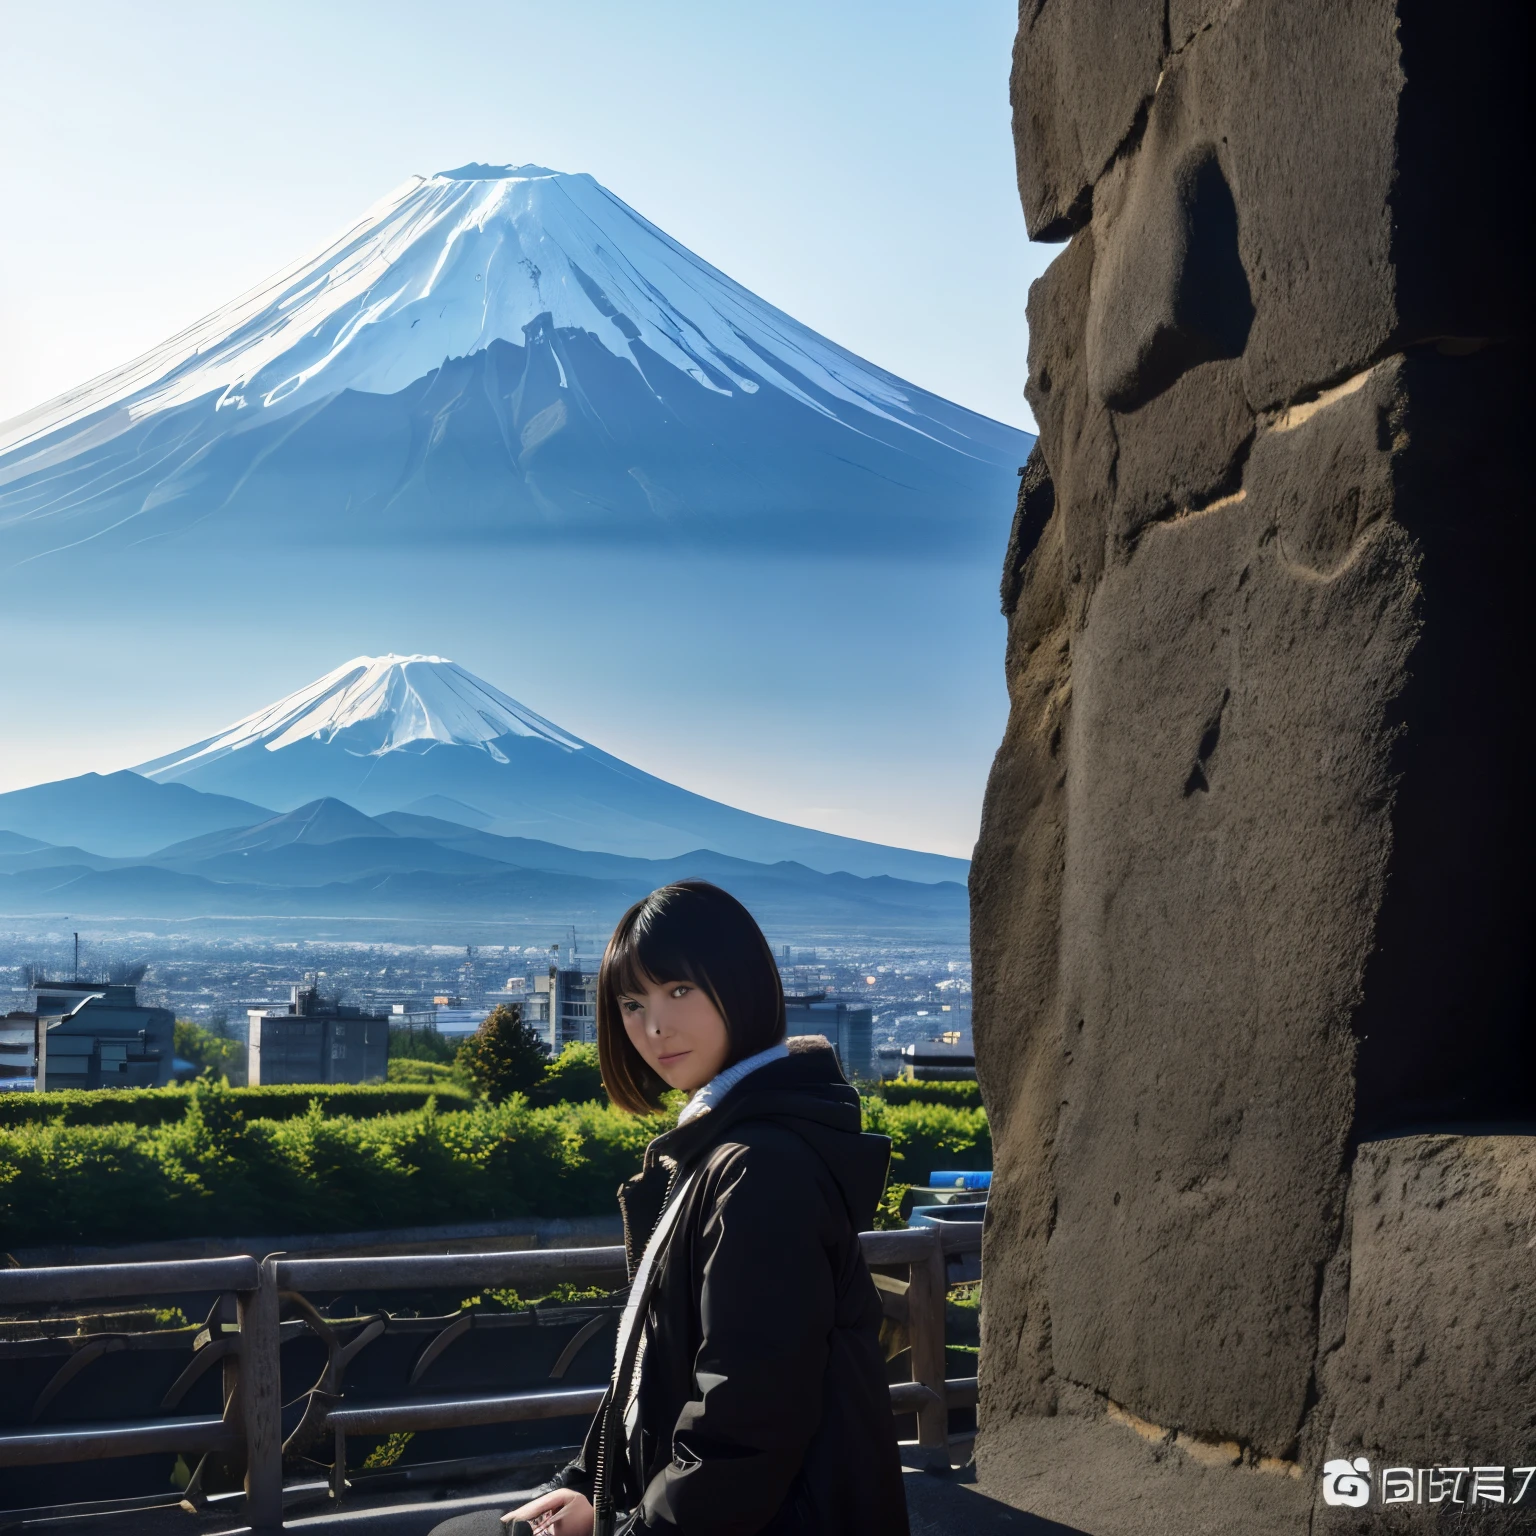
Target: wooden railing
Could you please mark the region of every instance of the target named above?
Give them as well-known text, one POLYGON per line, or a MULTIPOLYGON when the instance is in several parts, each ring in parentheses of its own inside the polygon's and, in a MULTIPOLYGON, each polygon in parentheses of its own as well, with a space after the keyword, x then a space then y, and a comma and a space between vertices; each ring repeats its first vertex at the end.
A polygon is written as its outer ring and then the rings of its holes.
MULTIPOLYGON (((279 1315, 285 1301, 326 1327, 303 1293, 510 1287, 525 1295, 540 1295, 562 1282, 624 1281, 624 1249, 605 1247, 481 1254, 347 1258, 232 1258, 0 1271, 0 1310, 125 1298, 214 1292, 233 1297, 234 1325, 203 1346, 213 1354, 188 1368, 193 1374, 220 1360, 223 1368, 223 1414, 0 1431, 0 1467, 55 1464, 151 1453, 244 1453, 245 1519, 258 1534, 282 1531, 284 1498, 280 1347, 286 1330, 279 1315)), ((971 1230, 912 1229, 861 1234, 864 1256, 873 1269, 907 1268, 906 1283, 881 1276, 878 1282, 886 1316, 906 1325, 913 1377, 890 1388, 893 1413, 915 1415, 918 1448, 934 1458, 949 1455, 949 1409, 976 1403, 976 1378, 945 1379, 946 1259, 980 1251, 980 1225, 971 1230)), ((602 1386, 578 1386, 490 1395, 349 1404, 341 1388, 346 1349, 334 1351, 336 1394, 313 1394, 303 1428, 308 1437, 329 1432, 335 1448, 332 1494, 339 1497, 344 1489, 348 1435, 368 1435, 590 1415, 602 1400, 602 1386)))

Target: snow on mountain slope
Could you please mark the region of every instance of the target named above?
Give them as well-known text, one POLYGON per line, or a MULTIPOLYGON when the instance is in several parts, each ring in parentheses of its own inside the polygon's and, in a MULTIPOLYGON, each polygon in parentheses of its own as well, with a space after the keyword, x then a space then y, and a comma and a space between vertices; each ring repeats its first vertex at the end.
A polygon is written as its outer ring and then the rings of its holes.
POLYGON ((468 166, 403 184, 322 249, 126 365, 0 426, 0 566, 102 545, 121 551, 158 539, 162 561, 178 551, 420 543, 651 541, 666 547, 751 543, 799 555, 807 547, 917 544, 925 554, 984 551, 993 561, 1006 535, 1014 475, 1033 439, 900 380, 809 329, 693 254, 592 179, 533 167, 468 166))
POLYGON ((809 330, 692 254, 587 175, 565 175, 536 166, 469 166, 405 182, 330 244, 123 367, 0 427, 0 455, 33 443, 99 412, 113 411, 93 432, 95 439, 156 413, 214 395, 216 412, 284 414, 347 389, 376 394, 396 393, 450 359, 472 356, 497 340, 522 344, 526 329, 543 316, 553 328, 582 330, 639 372, 636 341, 708 391, 755 393, 763 381, 810 408, 831 415, 826 396, 922 432, 907 386, 809 330))
POLYGON ((206 764, 240 749, 260 747, 273 752, 306 739, 337 744, 353 755, 374 755, 401 749, 424 750, 434 743, 475 746, 503 763, 508 759, 495 743, 504 736, 537 737, 568 751, 582 750, 586 745, 448 659, 432 655, 354 657, 308 686, 248 716, 212 737, 137 770, 149 776, 176 779, 195 765, 206 764))
POLYGON ((156 782, 246 798, 287 812, 330 797, 373 817, 437 798, 464 806, 492 832, 586 850, 648 858, 670 858, 702 848, 756 862, 798 861, 816 870, 929 881, 966 878, 964 861, 845 838, 764 818, 705 798, 639 770, 558 727, 454 663, 438 656, 358 657, 302 689, 198 743, 139 766, 137 772, 156 782))

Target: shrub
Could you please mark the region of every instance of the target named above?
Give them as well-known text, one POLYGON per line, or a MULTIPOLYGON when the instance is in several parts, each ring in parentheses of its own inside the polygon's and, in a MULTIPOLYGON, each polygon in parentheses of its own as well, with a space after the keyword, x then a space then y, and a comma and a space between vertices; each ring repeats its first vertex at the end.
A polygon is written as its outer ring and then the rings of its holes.
POLYGON ((227 1078, 233 1083, 245 1083, 247 1074, 247 1050, 245 1042, 204 1028, 190 1020, 176 1020, 174 1028, 174 1050, 176 1055, 203 1071, 211 1072, 213 1076, 227 1078))
MULTIPOLYGON (((63 1090, 39 1094, 0 1093, 0 1128, 32 1124, 157 1126, 179 1121, 187 1112, 193 1088, 173 1086, 161 1088, 83 1090, 63 1090)), ((337 1085, 269 1085, 228 1089, 237 1104, 251 1117, 278 1120, 306 1114, 312 1101, 319 1102, 325 1115, 362 1119, 420 1109, 434 1093, 443 1112, 467 1106, 469 1090, 455 1085, 337 1085)))
POLYGON ((529 1101, 536 1104, 573 1103, 608 1100, 601 1074, 598 1049, 595 1043, 569 1043, 548 1066, 543 1077, 529 1091, 529 1101))
POLYGON ((417 1110, 365 1119, 330 1118, 317 1103, 304 1114, 282 1120, 248 1117, 249 1093, 202 1081, 185 1094, 186 1112, 174 1122, 148 1126, 41 1123, 0 1130, 0 1249, 69 1242, 107 1244, 182 1236, 285 1234, 443 1224, 527 1216, 610 1214, 619 1184, 638 1169, 646 1143, 673 1123, 673 1114, 636 1118, 595 1103, 531 1107, 522 1095, 445 1116, 433 1098, 417 1110))
MULTIPOLYGON (((647 1142, 671 1126, 685 1096, 672 1093, 665 1113, 635 1118, 600 1102, 533 1104, 522 1094, 467 1105, 463 1091, 412 1086, 236 1089, 204 1079, 190 1088, 4 1096, 0 1109, 30 1102, 52 1112, 0 1126, 0 1249, 62 1243, 106 1244, 205 1235, 276 1235, 613 1212, 618 1186, 638 1169, 647 1142), (60 1110, 83 1103, 98 1111, 111 1099, 147 1115, 147 1106, 167 1106, 174 1112, 140 1120, 72 1120, 60 1110)), ((864 1101, 865 1125, 893 1139, 892 1184, 924 1183, 940 1165, 990 1167, 991 1140, 983 1110, 924 1104, 893 1105, 872 1097, 864 1101)))
POLYGON ((876 1209, 874 1219, 875 1230, 905 1229, 907 1223, 901 1212, 901 1206, 910 1185, 889 1180, 876 1209))
POLYGON ((423 1084, 440 1085, 445 1084, 463 1086, 458 1070, 454 1065, 435 1060, 391 1057, 388 1062, 387 1076, 389 1084, 423 1084))
POLYGON ((388 1054, 390 1059, 401 1058, 430 1061, 450 1065, 454 1062, 459 1042, 442 1034, 435 1026, 392 1025, 388 1033, 388 1054))
POLYGON ((871 1090, 893 1105, 900 1105, 916 1103, 946 1105, 957 1107, 978 1107, 981 1103, 979 1084, 973 1080, 918 1082, 896 1079, 881 1083, 871 1090))
POLYGON ((933 1169, 947 1166, 991 1168, 992 1146, 985 1110, 926 1104, 893 1105, 877 1097, 863 1100, 865 1129, 890 1136, 893 1142, 890 1181, 925 1186, 933 1169))
POLYGON ((522 1022, 519 1007, 511 1004, 499 1004, 459 1049, 455 1062, 478 1093, 498 1105, 515 1093, 526 1093, 541 1081, 547 1071, 547 1059, 536 1033, 522 1022))

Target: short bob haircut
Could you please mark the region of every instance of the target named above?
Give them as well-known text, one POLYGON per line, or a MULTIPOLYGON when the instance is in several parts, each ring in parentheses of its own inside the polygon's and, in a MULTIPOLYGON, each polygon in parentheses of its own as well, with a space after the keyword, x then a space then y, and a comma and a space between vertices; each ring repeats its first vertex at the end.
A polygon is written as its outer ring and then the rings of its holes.
POLYGON ((781 980, 770 947, 753 917, 737 899, 711 883, 689 879, 659 888, 625 912, 607 946, 600 968, 596 1008, 599 1054, 604 1085, 615 1106, 639 1115, 657 1109, 668 1086, 648 1065, 628 1038, 619 1004, 620 996, 641 994, 649 984, 685 981, 699 987, 712 1001, 726 1024, 730 1042, 728 1066, 781 1042, 786 1036, 786 1014, 781 980))

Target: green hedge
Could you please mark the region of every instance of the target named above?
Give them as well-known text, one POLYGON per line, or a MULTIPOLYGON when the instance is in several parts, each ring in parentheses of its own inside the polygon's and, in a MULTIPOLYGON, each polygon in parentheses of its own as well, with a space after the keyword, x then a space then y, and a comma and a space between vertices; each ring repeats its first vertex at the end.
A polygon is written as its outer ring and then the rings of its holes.
POLYGON ((579 1215, 613 1211, 618 1184, 638 1168, 646 1141, 670 1124, 669 1117, 635 1118, 591 1104, 530 1108, 520 1095, 495 1108, 481 1102, 460 1113, 439 1114, 435 1102, 412 1112, 364 1119, 328 1117, 316 1109, 288 1119, 247 1118, 238 1090, 198 1083, 183 1118, 156 1126, 40 1124, 0 1130, 0 1250, 64 1242, 108 1244, 184 1236, 278 1234, 377 1229, 530 1216, 579 1215))
POLYGON ((992 1141, 984 1109, 930 1104, 894 1105, 877 1097, 863 1100, 865 1128, 891 1136, 893 1147, 890 1181, 894 1183, 925 1185, 934 1169, 956 1168, 990 1169, 992 1162, 992 1141))
POLYGON ((390 1085, 415 1084, 462 1086, 454 1066, 436 1060, 404 1057, 391 1057, 388 1062, 387 1080, 390 1085))
POLYGON ((957 1107, 978 1107, 981 1103, 979 1084, 972 1080, 913 1082, 897 1079, 882 1083, 871 1090, 892 1105, 914 1104, 939 1104, 957 1107))
MULTIPOLYGON (((453 1115, 439 1113, 440 1095, 418 1110, 369 1118, 329 1116, 317 1106, 286 1118, 252 1116, 263 1092, 199 1083, 184 1095, 185 1114, 155 1125, 42 1123, 0 1129, 0 1250, 60 1243, 108 1244, 200 1235, 245 1235, 381 1229, 530 1216, 549 1217, 612 1213, 619 1184, 638 1169, 647 1141, 672 1125, 674 1112, 641 1119, 593 1102, 531 1106, 520 1094, 496 1107, 480 1101, 453 1115)), ((874 1099, 865 1101, 865 1125, 893 1137, 893 1180, 918 1183, 940 1164, 989 1166, 992 1147, 983 1111, 928 1105, 893 1106, 874 1099)))
MULTIPOLYGON (((63 1090, 38 1094, 0 1093, 0 1128, 42 1124, 73 1126, 121 1125, 145 1128, 177 1122, 185 1115, 196 1091, 198 1086, 131 1089, 63 1090)), ((366 1119, 418 1110, 435 1094, 440 1112, 466 1107, 470 1101, 468 1089, 450 1084, 390 1084, 384 1085, 277 1085, 226 1089, 233 1102, 252 1118, 283 1120, 307 1114, 311 1101, 318 1101, 326 1116, 366 1119)))

